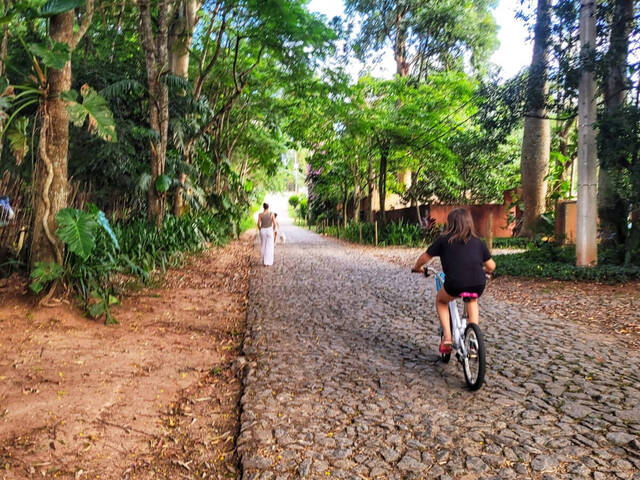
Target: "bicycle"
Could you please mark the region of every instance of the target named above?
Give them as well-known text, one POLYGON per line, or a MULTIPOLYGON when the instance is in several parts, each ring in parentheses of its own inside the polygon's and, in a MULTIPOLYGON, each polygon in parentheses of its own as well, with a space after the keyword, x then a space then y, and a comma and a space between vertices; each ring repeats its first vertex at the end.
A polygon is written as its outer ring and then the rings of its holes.
MULTIPOLYGON (((479 389, 483 384, 486 370, 486 357, 483 336, 479 326, 468 322, 467 302, 479 296, 474 293, 462 292, 459 297, 463 299, 463 313, 461 318, 455 299, 449 303, 450 322, 452 337, 452 349, 456 349, 456 358, 462 366, 466 382, 470 390, 474 391, 479 389)), ((431 267, 426 267, 423 272, 427 278, 431 272, 435 275, 436 291, 440 290, 444 284, 445 274, 431 267)), ((441 355, 441 360, 445 363, 449 363, 451 352, 441 355)), ((444 333, 440 325, 439 332, 442 341, 444 333)))

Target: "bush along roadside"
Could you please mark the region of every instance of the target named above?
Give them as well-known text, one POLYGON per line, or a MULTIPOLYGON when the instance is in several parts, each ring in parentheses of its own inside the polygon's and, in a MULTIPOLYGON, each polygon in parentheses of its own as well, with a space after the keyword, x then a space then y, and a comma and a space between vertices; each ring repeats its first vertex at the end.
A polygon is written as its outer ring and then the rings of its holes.
MULTIPOLYGON (((378 237, 378 246, 396 246, 419 247, 425 246, 434 241, 441 231, 441 227, 435 224, 426 229, 417 224, 401 222, 395 223, 390 223, 383 227, 379 226, 378 237)), ((355 243, 360 243, 368 245, 375 245, 375 227, 373 223, 363 222, 348 222, 346 228, 342 226, 329 226, 323 227, 316 224, 315 231, 328 235, 336 237, 355 243)))
POLYGON ((183 253, 194 253, 202 250, 208 244, 221 245, 244 228, 250 215, 243 215, 240 222, 235 221, 227 214, 210 209, 205 209, 179 217, 167 216, 160 231, 146 219, 115 223, 112 227, 102 211, 90 205, 87 211, 70 208, 61 210, 56 216, 58 227, 56 234, 65 245, 66 253, 63 264, 40 262, 35 265, 31 273, 30 289, 37 295, 55 282, 62 282, 75 293, 88 315, 93 318, 105 317, 105 323, 117 323, 111 312, 111 307, 119 302, 114 277, 117 273, 148 284, 153 272, 165 272, 168 267, 176 266, 182 261, 183 253))
POLYGON ((546 244, 540 247, 521 253, 498 255, 494 257, 498 266, 494 276, 508 275, 512 276, 540 278, 571 281, 587 281, 607 283, 621 283, 640 280, 640 266, 634 265, 617 265, 603 263, 593 267, 576 267, 575 249, 571 247, 562 247, 546 244))

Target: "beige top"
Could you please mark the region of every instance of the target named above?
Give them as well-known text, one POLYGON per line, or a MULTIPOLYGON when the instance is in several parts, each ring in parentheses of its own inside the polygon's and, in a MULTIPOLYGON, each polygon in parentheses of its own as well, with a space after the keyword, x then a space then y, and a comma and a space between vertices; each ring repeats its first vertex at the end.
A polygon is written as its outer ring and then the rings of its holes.
POLYGON ((260 213, 261 223, 261 228, 269 228, 273 226, 272 218, 272 213, 270 212, 266 212, 261 214, 260 213))

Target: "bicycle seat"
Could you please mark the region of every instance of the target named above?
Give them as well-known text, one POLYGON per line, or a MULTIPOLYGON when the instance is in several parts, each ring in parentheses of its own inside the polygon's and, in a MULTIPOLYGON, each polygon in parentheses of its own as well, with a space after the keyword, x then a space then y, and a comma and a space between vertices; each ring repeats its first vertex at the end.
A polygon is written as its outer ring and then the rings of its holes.
POLYGON ((463 299, 463 301, 467 302, 473 299, 477 299, 478 298, 478 294, 477 293, 467 292, 464 292, 460 293, 459 297, 463 299))

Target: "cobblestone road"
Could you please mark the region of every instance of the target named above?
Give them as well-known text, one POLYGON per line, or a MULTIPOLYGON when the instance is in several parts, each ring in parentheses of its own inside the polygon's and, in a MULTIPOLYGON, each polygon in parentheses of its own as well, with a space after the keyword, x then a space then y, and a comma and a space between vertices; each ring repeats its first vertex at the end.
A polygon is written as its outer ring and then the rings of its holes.
POLYGON ((256 253, 252 274, 245 353, 248 363, 243 400, 242 429, 238 444, 245 479, 292 479, 296 478, 397 479, 640 479, 640 355, 567 319, 562 323, 481 299, 481 324, 487 340, 488 370, 485 386, 477 393, 467 392, 460 366, 454 361, 447 365, 435 361, 437 343, 432 281, 409 273, 408 269, 377 259, 369 252, 293 227, 286 227, 287 245, 278 247, 274 267, 262 268, 256 253))

